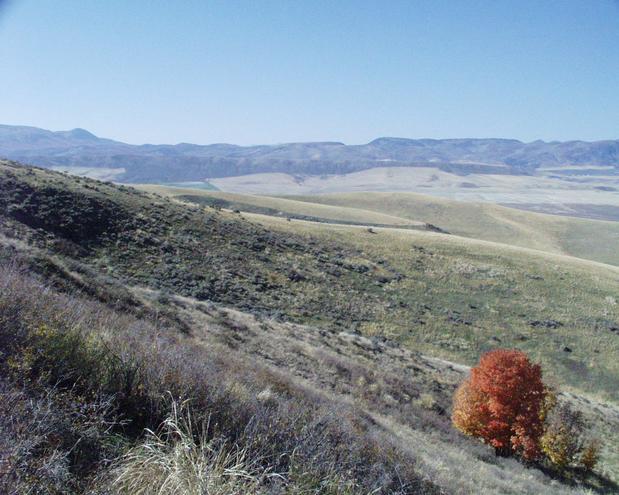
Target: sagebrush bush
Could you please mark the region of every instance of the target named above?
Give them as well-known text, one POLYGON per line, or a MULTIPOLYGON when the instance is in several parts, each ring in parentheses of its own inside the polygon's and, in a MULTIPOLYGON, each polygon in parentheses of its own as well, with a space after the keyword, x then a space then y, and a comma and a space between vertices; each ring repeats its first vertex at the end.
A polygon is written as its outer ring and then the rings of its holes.
POLYGON ((563 469, 576 461, 584 446, 584 441, 583 437, 585 426, 581 413, 572 409, 565 403, 559 404, 551 411, 546 420, 543 435, 540 439, 540 446, 542 451, 552 463, 560 469, 563 469))
POLYGON ((600 440, 594 439, 588 442, 584 447, 581 454, 580 459, 580 463, 588 472, 593 471, 597 464, 599 460, 601 444, 600 440))
POLYGON ((5 376, 0 381, 0 493, 15 494, 29 493, 52 494, 88 492, 95 477, 106 464, 106 460, 121 454, 122 446, 110 433, 115 423, 111 401, 104 398, 92 398, 86 400, 71 393, 43 386, 36 382, 26 388, 13 384, 5 376))

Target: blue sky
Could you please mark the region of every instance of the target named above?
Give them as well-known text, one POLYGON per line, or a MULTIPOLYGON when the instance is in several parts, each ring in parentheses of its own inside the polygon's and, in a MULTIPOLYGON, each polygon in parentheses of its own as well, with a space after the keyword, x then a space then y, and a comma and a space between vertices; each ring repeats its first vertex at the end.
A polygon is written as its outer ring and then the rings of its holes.
POLYGON ((524 140, 619 139, 619 2, 612 0, 362 1, 265 1, 27 0, 0 0, 0 123, 32 125, 57 130, 84 127, 97 134, 133 143, 224 142, 247 144, 324 140, 363 143, 380 136, 421 137, 511 137, 524 140))

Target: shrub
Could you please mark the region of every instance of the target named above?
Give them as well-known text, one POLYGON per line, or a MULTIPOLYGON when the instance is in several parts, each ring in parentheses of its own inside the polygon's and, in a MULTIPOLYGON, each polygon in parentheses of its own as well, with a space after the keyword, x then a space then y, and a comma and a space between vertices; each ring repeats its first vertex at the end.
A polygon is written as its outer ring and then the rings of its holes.
POLYGON ((579 464, 587 471, 592 471, 599 460, 600 443, 598 439, 589 437, 588 426, 580 411, 573 410, 567 402, 559 403, 555 391, 547 391, 542 414, 544 421, 544 433, 540 440, 540 448, 550 463, 560 470, 564 470, 569 466, 579 464))
POLYGON ((593 439, 587 444, 582 451, 580 458, 580 464, 588 471, 592 471, 596 465, 599 460, 600 448, 601 446, 599 440, 593 439))
POLYGON ((540 418, 542 422, 546 422, 547 418, 556 406, 558 402, 557 392, 553 387, 546 386, 544 397, 541 408, 540 413, 540 418))
POLYGON ((101 398, 92 398, 88 401, 70 392, 47 388, 37 381, 25 388, 11 383, 6 376, 0 376, 0 493, 7 494, 35 493, 39 494, 92 493, 89 488, 90 481, 100 467, 106 464, 106 459, 116 457, 123 447, 108 434, 114 422, 111 401, 101 398))
POLYGON ((520 351, 500 349, 489 352, 482 356, 478 365, 472 369, 470 378, 461 384, 455 396, 452 420, 454 425, 466 434, 481 438, 485 442, 493 446, 498 454, 505 455, 517 453, 527 460, 537 459, 540 454, 538 443, 543 431, 543 403, 547 392, 542 380, 542 373, 539 365, 532 364, 526 355, 520 351))
POLYGON ((487 422, 488 418, 483 418, 481 414, 482 408, 482 401, 486 398, 479 390, 472 387, 470 379, 466 379, 456 391, 454 398, 454 403, 452 419, 455 426, 461 431, 467 435, 476 437, 480 436, 484 424, 487 422))
POLYGON ((576 460, 583 447, 583 432, 585 427, 581 412, 572 410, 568 404, 560 404, 553 409, 548 416, 545 426, 545 431, 540 440, 540 447, 542 451, 551 462, 560 469, 563 469, 576 460))

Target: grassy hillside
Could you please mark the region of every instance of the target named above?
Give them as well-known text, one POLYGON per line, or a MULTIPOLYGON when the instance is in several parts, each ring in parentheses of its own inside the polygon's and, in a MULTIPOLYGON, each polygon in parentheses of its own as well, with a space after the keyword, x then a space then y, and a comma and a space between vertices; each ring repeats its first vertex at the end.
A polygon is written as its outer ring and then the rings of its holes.
POLYGON ((357 318, 354 326, 365 335, 380 335, 395 339, 412 348, 454 360, 472 363, 480 353, 494 347, 517 347, 527 351, 545 364, 548 371, 564 384, 594 393, 591 383, 596 383, 595 391, 607 390, 613 399, 618 399, 612 389, 619 376, 619 368, 613 356, 619 351, 619 309, 617 298, 619 287, 619 268, 570 257, 550 254, 484 241, 476 241, 455 236, 387 228, 375 229, 375 234, 368 234, 363 228, 299 222, 286 222, 271 217, 254 215, 250 217, 274 230, 306 235, 310 238, 352 246, 370 258, 380 260, 404 276, 385 287, 381 298, 386 305, 374 308, 371 319, 357 318))
POLYGON ((565 254, 619 266, 619 223, 554 216, 523 211, 485 203, 473 203, 453 201, 434 197, 410 193, 350 193, 294 197, 293 199, 313 204, 317 203, 348 208, 357 208, 433 224, 451 233, 461 236, 492 241, 556 253, 565 254))
POLYGON ((326 221, 334 223, 344 223, 364 225, 389 225, 403 227, 423 228, 426 224, 417 221, 373 211, 360 209, 326 205, 275 197, 239 194, 153 185, 138 185, 138 189, 173 197, 180 200, 208 206, 216 206, 233 210, 236 209, 247 212, 318 221, 326 221))
POLYGON ((619 315, 619 268, 497 244, 420 231, 376 228, 374 233, 361 228, 280 219, 268 216, 232 213, 178 203, 125 188, 36 169, 2 167, 0 204, 8 214, 1 228, 7 237, 27 239, 30 243, 76 259, 129 285, 141 285, 199 299, 224 303, 232 307, 295 322, 356 331, 365 335, 392 338, 410 347, 471 364, 483 350, 499 346, 516 346, 534 354, 562 384, 618 401, 619 368, 617 363, 619 315))
MULTIPOLYGON (((287 494, 497 494, 612 493, 618 487, 603 476, 570 472, 564 476, 493 455, 491 449, 456 433, 450 426, 447 411, 455 385, 461 380, 466 368, 353 334, 265 320, 196 300, 128 286, 135 303, 133 311, 120 311, 73 292, 61 291, 24 271, 26 265, 1 259, 0 334, 2 345, 0 391, 0 454, 8 453, 9 476, 0 478, 0 490, 45 493, 111 493, 132 494, 141 489, 150 494, 167 476, 167 493, 203 493, 200 487, 209 486, 208 493, 287 494), (175 313, 177 325, 135 316, 136 309, 146 313, 175 313), (208 420, 208 429, 201 430, 201 420, 208 420), (143 433, 146 426, 157 433, 143 433), (156 428, 165 419, 165 428, 156 428)), ((619 411, 566 395, 562 399, 576 404, 597 427, 617 428, 619 411)), ((91 283, 103 291, 110 280, 94 277, 91 283)))
MULTIPOLYGON (((238 214, 179 202, 123 187, 3 162, 0 166, 0 241, 6 253, 16 253, 57 289, 76 288, 101 302, 140 318, 157 318, 193 339, 214 324, 212 318, 204 320, 199 307, 204 302, 219 304, 258 316, 258 320, 245 328, 233 322, 234 332, 223 337, 231 348, 246 354, 246 359, 265 359, 267 365, 310 381, 316 389, 340 393, 347 382, 328 378, 340 372, 362 387, 343 402, 371 401, 364 405, 382 429, 425 446, 425 463, 438 454, 432 445, 446 446, 455 441, 451 433, 432 432, 447 428, 445 418, 430 421, 425 437, 413 419, 399 414, 411 409, 413 398, 428 402, 440 417, 445 415, 456 378, 444 378, 459 367, 433 364, 441 378, 438 385, 424 379, 406 396, 398 396, 419 373, 418 353, 471 365, 483 351, 498 347, 516 347, 527 351, 564 390, 582 395, 581 404, 604 412, 596 419, 599 430, 610 433, 617 430, 610 421, 618 401, 619 370, 616 358, 619 352, 619 268, 564 256, 418 230, 375 227, 373 233, 362 227, 301 221, 256 214, 238 214), (372 386, 354 364, 392 347, 400 349, 390 362, 380 362, 377 369, 388 369, 400 360, 405 366, 393 371, 393 376, 372 386), (339 348, 328 335, 338 335, 354 347, 346 347, 352 369, 343 372, 327 351, 339 348), (309 326, 325 339, 308 350, 305 346, 309 326), (288 335, 290 347, 278 346, 274 327, 288 335), (309 353, 314 360, 293 363, 309 353), (369 398, 357 397, 367 387, 369 398), (284 331, 278 322, 290 322, 284 331), (265 341, 255 340, 262 330, 265 341)), ((602 465, 609 473, 619 474, 617 442, 607 442, 602 465)), ((443 460, 455 464, 468 457, 467 447, 443 460)), ((496 471, 487 493, 503 492, 497 486, 501 473, 496 471)), ((527 488, 513 493, 544 493, 527 488)), ((462 478, 476 468, 460 470, 462 478)), ((204 344, 204 351, 222 353, 204 344)), ((209 306, 202 308, 216 318, 209 306)))

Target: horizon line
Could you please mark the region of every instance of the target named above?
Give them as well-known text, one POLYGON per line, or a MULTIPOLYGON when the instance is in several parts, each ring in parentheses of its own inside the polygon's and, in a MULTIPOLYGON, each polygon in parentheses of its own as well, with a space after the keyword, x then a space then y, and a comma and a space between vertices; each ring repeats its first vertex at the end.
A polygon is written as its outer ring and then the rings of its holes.
POLYGON ((10 124, 0 123, 0 127, 19 128, 25 128, 48 132, 53 134, 68 133, 76 131, 83 131, 98 139, 112 141, 116 143, 131 146, 179 146, 183 145, 202 146, 215 146, 222 145, 248 148, 252 147, 267 146, 301 145, 306 144, 327 144, 347 146, 362 146, 371 144, 376 141, 383 140, 422 141, 461 141, 480 140, 513 141, 526 145, 537 143, 551 144, 560 143, 571 143, 578 142, 589 143, 610 142, 619 141, 619 138, 599 139, 590 140, 582 139, 572 139, 562 140, 558 139, 546 140, 540 138, 528 141, 515 138, 503 137, 448 137, 444 138, 426 137, 408 137, 383 135, 365 142, 351 144, 336 140, 328 140, 288 141, 269 143, 239 144, 231 142, 194 143, 187 141, 181 141, 174 143, 156 143, 152 142, 138 143, 132 143, 112 138, 103 137, 90 131, 83 127, 75 127, 71 129, 67 129, 53 130, 29 124, 10 124))

